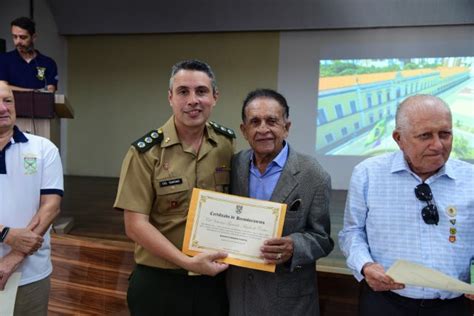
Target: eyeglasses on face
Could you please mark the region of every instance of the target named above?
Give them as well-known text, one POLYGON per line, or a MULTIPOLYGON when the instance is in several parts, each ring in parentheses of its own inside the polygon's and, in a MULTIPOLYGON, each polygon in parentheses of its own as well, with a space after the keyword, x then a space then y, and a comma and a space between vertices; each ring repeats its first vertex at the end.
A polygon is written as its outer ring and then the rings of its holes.
POLYGON ((429 225, 437 225, 439 221, 439 216, 438 211, 436 205, 432 203, 433 197, 432 191, 428 184, 422 183, 415 187, 415 195, 419 200, 427 203, 427 205, 422 209, 421 214, 424 222, 429 225))

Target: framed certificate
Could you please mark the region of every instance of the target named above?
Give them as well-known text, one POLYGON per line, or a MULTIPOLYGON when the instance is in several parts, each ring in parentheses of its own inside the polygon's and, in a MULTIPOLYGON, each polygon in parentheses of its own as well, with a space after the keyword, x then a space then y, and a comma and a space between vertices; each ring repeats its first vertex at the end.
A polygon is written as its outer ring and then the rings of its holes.
POLYGON ((271 272, 275 272, 275 264, 266 264, 260 256, 260 248, 266 239, 277 237, 281 237, 287 205, 268 201, 259 200, 205 190, 194 188, 188 214, 183 245, 183 253, 193 256, 204 251, 225 251, 229 256, 222 261, 229 264, 271 272))

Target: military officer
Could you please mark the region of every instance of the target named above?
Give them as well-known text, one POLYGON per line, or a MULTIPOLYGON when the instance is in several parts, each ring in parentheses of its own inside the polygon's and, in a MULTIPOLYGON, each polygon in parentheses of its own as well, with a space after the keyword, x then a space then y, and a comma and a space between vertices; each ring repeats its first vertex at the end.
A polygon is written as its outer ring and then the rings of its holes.
POLYGON ((181 251, 188 209, 193 187, 224 192, 228 191, 231 158, 233 153, 235 133, 231 130, 208 120, 218 98, 218 94, 214 74, 208 64, 195 60, 181 61, 172 67, 168 96, 174 115, 159 129, 153 130, 132 144, 125 157, 123 162, 117 195, 114 207, 124 210, 125 229, 128 237, 135 241, 135 260, 137 265, 130 278, 127 299, 131 315, 228 315, 228 306, 223 275, 219 274, 228 268, 227 264, 221 263, 216 260, 227 257, 227 253, 203 253, 193 257, 186 256, 181 251))

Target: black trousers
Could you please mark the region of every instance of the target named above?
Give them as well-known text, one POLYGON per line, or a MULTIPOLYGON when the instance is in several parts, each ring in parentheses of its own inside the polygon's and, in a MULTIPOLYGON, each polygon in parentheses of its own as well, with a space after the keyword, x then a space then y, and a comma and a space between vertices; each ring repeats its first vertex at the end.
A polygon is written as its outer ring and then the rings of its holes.
POLYGON ((172 316, 177 315, 189 316, 196 315, 223 316, 228 314, 228 303, 225 285, 224 272, 215 277, 203 276, 188 276, 185 270, 171 270, 155 268, 142 265, 137 265, 130 278, 127 299, 128 305, 131 315, 141 316, 156 315, 172 316))
POLYGON ((390 291, 376 292, 372 290, 364 280, 361 285, 362 286, 359 301, 359 315, 364 316, 450 316, 471 316, 469 303, 468 299, 463 296, 453 299, 446 300, 436 299, 413 299, 401 296, 390 291))

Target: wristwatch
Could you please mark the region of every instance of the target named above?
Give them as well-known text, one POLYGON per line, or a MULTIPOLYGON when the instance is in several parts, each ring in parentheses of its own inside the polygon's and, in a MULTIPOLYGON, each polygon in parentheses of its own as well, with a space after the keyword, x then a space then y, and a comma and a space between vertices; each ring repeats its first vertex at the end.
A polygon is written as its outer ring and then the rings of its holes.
POLYGON ((3 243, 10 229, 10 227, 4 226, 1 232, 0 233, 0 243, 3 243))

